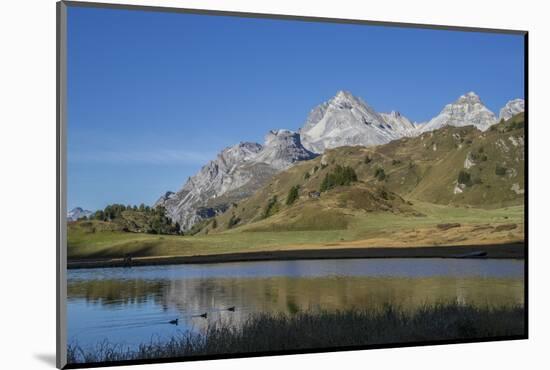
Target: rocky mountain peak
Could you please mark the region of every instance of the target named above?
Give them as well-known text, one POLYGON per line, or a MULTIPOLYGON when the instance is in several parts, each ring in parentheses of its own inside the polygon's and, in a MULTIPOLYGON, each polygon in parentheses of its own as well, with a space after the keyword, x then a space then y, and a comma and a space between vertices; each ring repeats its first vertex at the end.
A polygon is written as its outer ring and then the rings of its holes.
POLYGON ((329 100, 329 104, 338 108, 343 109, 351 109, 355 105, 361 105, 364 103, 360 100, 347 91, 339 90, 334 97, 329 100))
POLYGON ((290 130, 284 129, 278 129, 276 130, 270 130, 266 135, 264 141, 265 145, 270 145, 270 144, 279 140, 283 140, 296 134, 296 133, 290 130))
POLYGON ((265 138, 265 143, 262 151, 254 158, 254 162, 262 163, 266 163, 279 170, 281 170, 288 167, 297 161, 306 160, 314 158, 315 154, 304 148, 301 142, 300 136, 297 132, 281 129, 283 130, 273 130, 268 133, 265 138))
POLYGON ((417 135, 417 127, 408 118, 404 116, 398 111, 394 110, 389 113, 380 113, 380 115, 395 134, 396 136, 401 137, 405 136, 410 137, 417 135))
POLYGON ((230 166, 240 162, 249 160, 262 150, 262 145, 257 143, 249 142, 240 142, 240 143, 230 147, 225 148, 218 156, 218 157, 225 165, 230 166))
POLYGON ((525 104, 524 99, 519 98, 508 101, 506 104, 500 111, 499 116, 499 120, 503 119, 506 120, 519 113, 524 112, 525 106, 525 104))
POLYGON ((448 125, 458 127, 472 125, 482 131, 484 131, 497 122, 495 115, 482 103, 478 95, 473 92, 469 92, 459 97, 455 102, 446 105, 441 112, 427 123, 419 127, 420 132, 432 131, 448 125))
POLYGON ((401 117, 401 113, 399 111, 395 111, 393 110, 388 114, 391 116, 395 118, 397 118, 401 117))
POLYGON ((312 110, 300 132, 303 145, 309 150, 316 153, 321 153, 328 149, 346 145, 356 145, 369 146, 383 144, 404 136, 410 136, 415 126, 397 112, 390 114, 381 114, 377 112, 362 99, 354 96, 346 91, 338 91, 335 96, 326 102, 321 104, 312 110))
POLYGON ((460 96, 455 103, 456 104, 482 104, 480 97, 475 93, 475 92, 472 91, 460 96))

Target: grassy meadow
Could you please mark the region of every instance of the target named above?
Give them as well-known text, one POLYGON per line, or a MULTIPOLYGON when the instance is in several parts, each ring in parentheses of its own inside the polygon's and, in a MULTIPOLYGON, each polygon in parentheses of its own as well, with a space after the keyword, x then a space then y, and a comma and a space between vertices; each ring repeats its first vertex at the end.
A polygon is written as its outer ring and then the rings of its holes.
POLYGON ((523 206, 515 206, 496 209, 481 209, 443 206, 418 202, 414 206, 426 216, 420 217, 382 213, 375 214, 359 212, 342 217, 338 214, 327 214, 319 217, 319 213, 301 214, 304 219, 309 217, 313 226, 311 229, 288 231, 278 230, 276 214, 271 220, 267 220, 241 228, 232 229, 218 233, 202 234, 190 236, 135 233, 112 230, 107 223, 99 221, 81 221, 69 224, 68 243, 68 260, 95 258, 119 258, 127 254, 137 257, 172 256, 182 256, 278 250, 348 247, 415 246, 483 244, 493 244, 523 241, 523 206), (448 229, 437 227, 444 223, 456 223, 461 225, 448 229))

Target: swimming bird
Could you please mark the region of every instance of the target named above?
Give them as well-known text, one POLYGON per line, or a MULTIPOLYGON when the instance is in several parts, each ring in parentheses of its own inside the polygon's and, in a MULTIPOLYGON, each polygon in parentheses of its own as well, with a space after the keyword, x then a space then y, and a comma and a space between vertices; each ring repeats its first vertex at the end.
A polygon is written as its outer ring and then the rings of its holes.
POLYGON ((172 324, 177 326, 178 324, 179 319, 177 318, 168 322, 170 323, 168 324, 172 324))
POLYGON ((235 306, 233 306, 228 308, 227 307, 227 311, 229 311, 234 312, 235 310, 235 306))
POLYGON ((206 312, 200 315, 198 316, 205 318, 207 318, 207 313, 206 312))

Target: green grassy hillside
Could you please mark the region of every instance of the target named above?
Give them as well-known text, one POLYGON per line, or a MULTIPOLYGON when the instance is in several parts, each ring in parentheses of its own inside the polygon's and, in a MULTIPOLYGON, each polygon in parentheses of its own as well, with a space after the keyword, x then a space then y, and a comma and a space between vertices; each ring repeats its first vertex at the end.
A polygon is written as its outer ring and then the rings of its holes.
POLYGON ((257 223, 220 232, 201 233, 193 236, 145 234, 109 230, 101 221, 91 221, 94 227, 80 227, 80 222, 70 224, 68 230, 68 260, 96 258, 120 258, 127 254, 137 257, 172 256, 185 256, 243 252, 251 252, 302 249, 317 249, 347 247, 396 247, 510 243, 523 240, 523 205, 498 209, 485 209, 443 206, 418 202, 414 205, 427 215, 424 217, 411 217, 403 214, 383 213, 358 213, 349 215, 345 226, 331 223, 329 218, 325 218, 324 229, 289 231, 270 231, 270 223, 257 223), (449 229, 438 227, 446 224, 460 225, 449 229))
POLYGON ((417 219, 427 215, 414 204, 420 201, 453 207, 470 207, 486 209, 495 209, 523 204, 524 180, 524 140, 523 115, 519 115, 507 122, 496 125, 489 131, 481 133, 473 127, 449 127, 414 138, 406 138, 373 148, 355 147, 341 147, 327 151, 323 156, 297 165, 273 177, 269 183, 249 198, 235 205, 225 213, 200 225, 206 232, 219 232, 236 228, 248 231, 260 231, 346 229, 358 215, 369 213, 387 213, 398 214, 417 219), (327 176, 331 176, 338 167, 348 167, 354 170, 358 181, 319 193, 327 176), (298 197, 291 205, 285 201, 293 187, 298 188, 298 197))

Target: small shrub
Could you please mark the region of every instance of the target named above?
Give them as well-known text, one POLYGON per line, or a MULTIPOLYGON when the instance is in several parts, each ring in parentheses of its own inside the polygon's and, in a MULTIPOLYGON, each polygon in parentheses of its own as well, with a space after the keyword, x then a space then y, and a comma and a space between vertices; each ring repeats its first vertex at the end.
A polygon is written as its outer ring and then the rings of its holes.
POLYGON ((291 205, 298 199, 299 195, 300 185, 294 185, 289 191, 286 201, 286 205, 291 205))
POLYGON ((401 161, 396 159, 393 159, 392 161, 392 165, 397 165, 401 163, 401 161))
POLYGON ((507 168, 497 165, 495 169, 495 174, 499 176, 502 176, 506 175, 507 168))
POLYGON ((368 163, 372 162, 372 158, 368 155, 367 155, 364 160, 365 165, 366 164, 370 164, 368 163))
POLYGON ((269 199, 268 204, 267 203, 265 210, 264 208, 263 218, 267 218, 278 212, 279 208, 278 203, 278 199, 276 195, 275 195, 269 199))
POLYGON ((310 173, 308 172, 307 171, 304 175, 304 179, 306 180, 310 178, 310 173))
POLYGON ((483 161, 487 161, 488 158, 486 154, 484 154, 483 149, 484 148, 480 148, 477 153, 475 152, 471 152, 469 156, 473 161, 478 162, 483 161))
POLYGON ((236 214, 232 214, 232 215, 229 221, 228 222, 228 228, 230 229, 237 225, 237 224, 242 220, 234 215, 236 214))
POLYGON ((385 200, 389 200, 389 196, 388 192, 384 189, 380 189, 378 192, 378 194, 381 198, 385 200))
POLYGON ((467 172, 463 170, 462 169, 459 173, 457 181, 459 184, 463 184, 467 186, 470 186, 471 184, 471 175, 467 172))
POLYGON ((375 171, 375 178, 379 181, 384 181, 386 179, 386 175, 384 169, 380 167, 378 167, 375 171))

